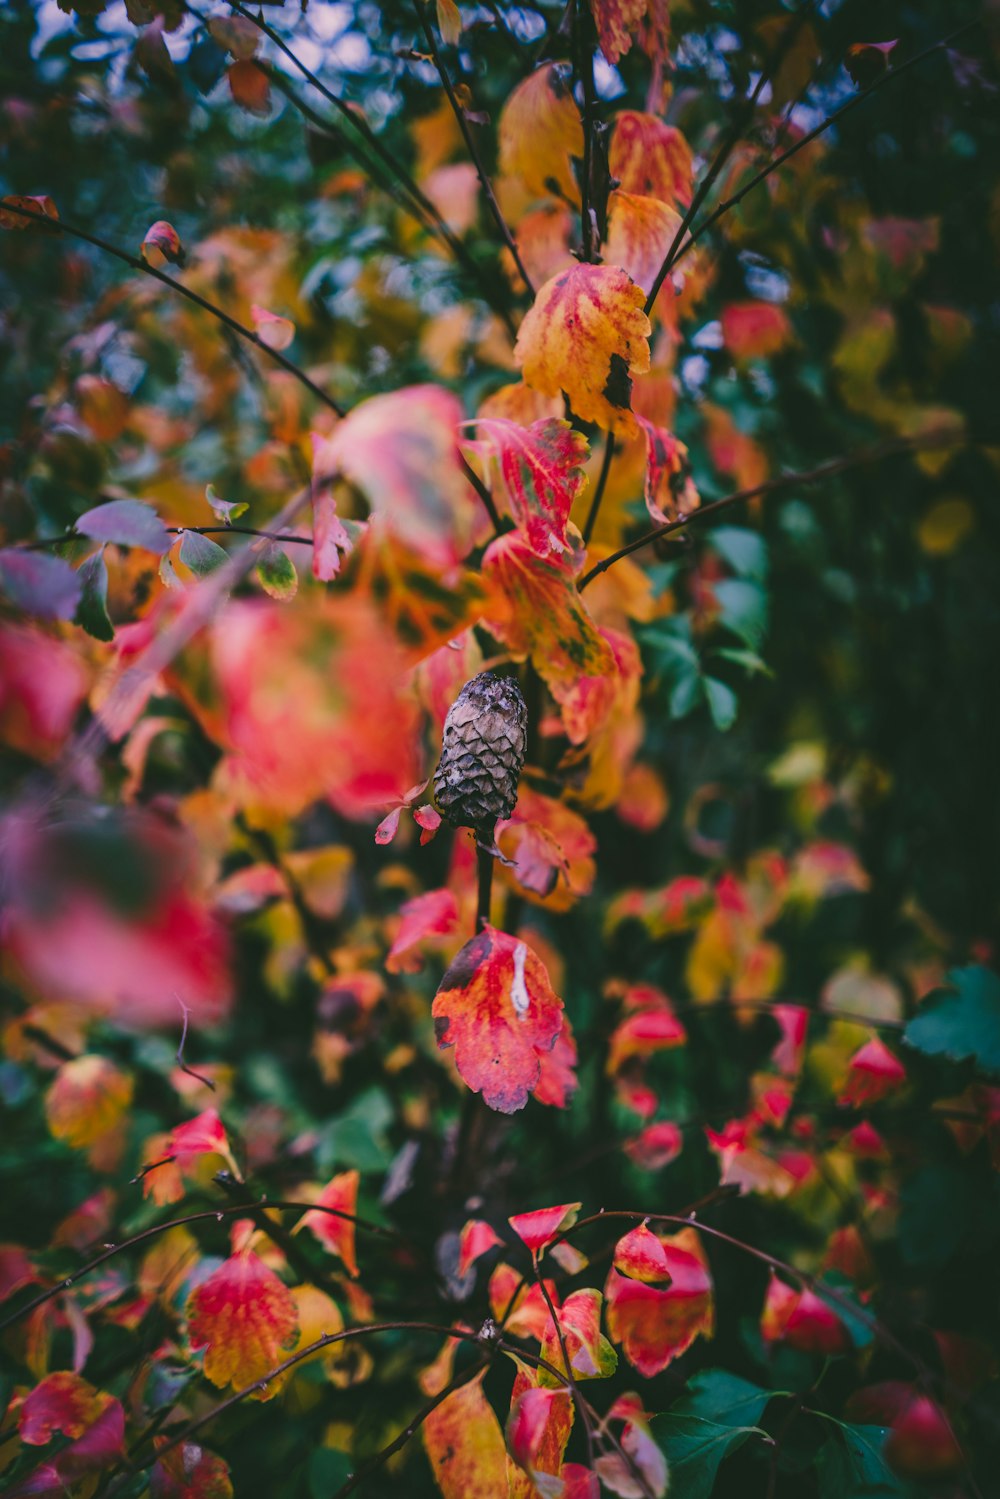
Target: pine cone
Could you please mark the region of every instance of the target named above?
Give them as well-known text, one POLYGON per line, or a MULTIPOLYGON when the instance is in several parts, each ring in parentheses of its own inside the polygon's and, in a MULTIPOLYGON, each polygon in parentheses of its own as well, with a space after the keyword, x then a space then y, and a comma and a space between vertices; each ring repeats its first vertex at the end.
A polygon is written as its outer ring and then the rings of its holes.
POLYGON ((454 825, 474 828, 490 838, 497 819, 510 817, 516 802, 518 782, 525 755, 527 708, 517 680, 483 672, 467 682, 448 712, 444 727, 442 754, 434 779, 435 800, 442 813, 454 825))

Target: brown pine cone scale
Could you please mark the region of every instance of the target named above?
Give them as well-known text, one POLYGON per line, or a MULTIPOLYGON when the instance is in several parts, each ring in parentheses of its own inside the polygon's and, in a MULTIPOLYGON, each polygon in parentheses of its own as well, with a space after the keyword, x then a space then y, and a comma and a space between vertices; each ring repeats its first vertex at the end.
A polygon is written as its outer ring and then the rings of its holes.
POLYGON ((517 788, 526 748, 527 708, 517 680, 484 671, 465 684, 445 719, 441 759, 434 778, 435 801, 442 814, 456 826, 472 827, 491 836, 496 820, 510 817, 517 799, 517 788))

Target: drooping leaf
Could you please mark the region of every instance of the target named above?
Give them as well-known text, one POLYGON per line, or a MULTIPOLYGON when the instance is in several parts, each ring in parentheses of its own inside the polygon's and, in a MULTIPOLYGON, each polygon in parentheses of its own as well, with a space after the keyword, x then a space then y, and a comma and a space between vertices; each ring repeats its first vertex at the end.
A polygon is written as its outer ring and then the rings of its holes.
POLYGON ((563 1004, 551 988, 543 963, 521 940, 487 926, 463 948, 445 973, 432 1005, 439 1047, 455 1045, 455 1059, 461 1077, 473 1091, 481 1093, 486 1104, 500 1112, 512 1113, 524 1107, 540 1076, 540 1054, 551 1050, 563 1025, 563 1004))
POLYGON ((532 196, 554 195, 574 202, 578 197, 578 190, 571 166, 571 157, 583 158, 583 134, 579 111, 573 97, 570 70, 565 64, 549 63, 537 69, 519 84, 507 100, 499 121, 499 158, 502 173, 519 179, 532 196))
POLYGON ((566 527, 572 505, 587 483, 584 467, 589 451, 587 439, 562 419, 547 418, 525 427, 508 420, 480 419, 476 426, 498 457, 500 473, 512 512, 533 550, 543 557, 568 550, 566 527))
POLYGON ((644 491, 647 509, 655 524, 662 525, 688 514, 700 506, 700 496, 692 478, 687 447, 664 428, 656 425, 641 415, 636 418, 646 440, 647 457, 644 485, 644 491))
MULTIPOLYGON (((626 192, 620 188, 610 194, 608 202, 608 233, 604 257, 607 263, 618 266, 625 271, 647 296, 676 235, 682 219, 677 210, 659 197, 626 192)), ((667 286, 659 308, 669 307, 667 286)))
POLYGON ((236 519, 247 512, 250 505, 244 501, 228 501, 221 498, 217 495, 212 484, 207 484, 205 491, 205 498, 212 511, 217 516, 228 526, 236 519))
POLYGON ((396 973, 417 971, 422 964, 420 956, 411 952, 424 938, 447 935, 458 925, 459 915, 455 894, 448 887, 425 892, 404 903, 400 911, 401 921, 386 959, 386 967, 389 972, 396 973))
POLYGON ((708 1499, 713 1491, 719 1468, 724 1459, 739 1448, 750 1436, 763 1435, 756 1427, 721 1424, 694 1415, 675 1415, 671 1412, 654 1418, 651 1424, 652 1435, 666 1454, 673 1490, 686 1499, 708 1499))
POLYGON ((114 638, 114 629, 107 611, 108 573, 103 546, 87 559, 78 570, 81 592, 74 619, 88 634, 101 641, 108 642, 114 638))
POLYGON ((262 551, 255 572, 263 590, 271 597, 282 602, 287 601, 295 596, 298 586, 298 576, 294 565, 288 553, 277 543, 270 541, 262 551))
POLYGON ((700 1242, 693 1230, 683 1229, 676 1235, 660 1238, 670 1279, 669 1285, 652 1285, 620 1273, 616 1263, 610 1271, 605 1287, 608 1333, 620 1345, 627 1359, 643 1376, 652 1377, 687 1350, 698 1335, 711 1336, 714 1327, 713 1286, 700 1242))
MULTIPOLYGON (((228 1465, 222 1458, 194 1443, 183 1442, 158 1458, 150 1471, 150 1499, 232 1499, 233 1489, 228 1465)), ((164 1437, 153 1439, 156 1447, 164 1446, 169 1439, 164 1437)))
POLYGON ((199 532, 185 529, 182 533, 179 550, 179 560, 199 578, 207 576, 228 560, 228 554, 224 548, 199 532))
POLYGON ((19 231, 35 230, 44 233, 58 234, 58 210, 50 195, 29 195, 11 194, 0 199, 0 228, 19 231), (27 215, 43 215, 43 221, 27 215), (17 208, 27 212, 16 212, 17 208))
POLYGON ((569 1391, 562 1385, 555 1388, 527 1384, 519 1392, 515 1384, 515 1394, 506 1426, 506 1447, 514 1462, 530 1479, 533 1487, 540 1495, 557 1499, 562 1490, 557 1473, 553 1473, 550 1466, 542 1467, 544 1461, 558 1468, 558 1461, 572 1422, 572 1405, 569 1391), (556 1452, 542 1450, 552 1445, 552 1427, 557 1429, 556 1452))
POLYGON ((647 0, 590 0, 591 8, 598 33, 600 48, 605 58, 613 67, 617 65, 622 55, 631 49, 633 32, 646 13, 647 0))
POLYGON ((313 494, 313 555, 312 566, 313 574, 318 580, 326 582, 333 580, 339 573, 343 558, 353 549, 353 539, 343 521, 337 514, 335 493, 331 485, 323 485, 313 494))
POLYGON ((100 542, 110 542, 130 547, 138 547, 162 556, 171 547, 172 540, 156 511, 143 501, 124 499, 106 502, 88 511, 76 521, 76 529, 78 533, 100 542))
POLYGON ((945 1056, 956 1061, 971 1057, 982 1070, 992 1075, 1000 1075, 1000 980, 993 971, 982 966, 973 965, 951 970, 947 976, 947 988, 932 995, 922 1003, 919 1013, 906 1027, 903 1038, 907 1044, 928 1055, 945 1056))
MULTIPOLYGON (((205 1348, 204 1373, 217 1386, 233 1385, 235 1389, 246 1389, 276 1367, 294 1344, 298 1331, 298 1314, 292 1293, 250 1248, 231 1256, 192 1291, 186 1310, 189 1340, 193 1351, 205 1348)), ((277 1391, 272 1388, 261 1390, 259 1398, 266 1399, 277 1391)))
POLYGON ((180 238, 175 228, 167 221, 160 220, 153 223, 144 236, 141 247, 141 254, 144 261, 155 269, 160 269, 166 263, 173 263, 183 267, 186 260, 186 255, 180 238))
POLYGON ((357 1197, 361 1173, 355 1169, 335 1175, 315 1199, 319 1207, 336 1211, 318 1212, 314 1209, 306 1213, 301 1220, 301 1226, 309 1229, 324 1246, 339 1257, 352 1277, 359 1275, 355 1252, 356 1226, 353 1220, 357 1210, 357 1197))
POLYGON ((599 677, 614 674, 615 664, 611 650, 595 626, 578 591, 573 572, 564 562, 540 558, 516 531, 492 541, 483 558, 482 569, 485 578, 496 585, 500 599, 507 607, 503 613, 491 609, 489 628, 516 654, 529 654, 544 680, 558 694, 570 690, 581 677, 599 677))
POLYGON ((420 385, 369 398, 357 405, 328 438, 314 437, 313 477, 319 484, 341 475, 362 490, 371 505, 373 519, 434 565, 447 566, 460 560, 467 550, 479 512, 474 509, 472 490, 461 468, 457 432, 463 413, 456 396, 435 385, 420 385))
POLYGON ((444 1499, 494 1499, 507 1492, 506 1448, 500 1425, 483 1391, 484 1371, 448 1396, 429 1414, 422 1426, 423 1443, 436 1482, 444 1499))
POLYGON ((9 548, 0 550, 0 591, 16 608, 42 618, 71 620, 79 604, 82 590, 80 575, 63 559, 38 551, 9 548))
POLYGON ((538 291, 533 305, 522 321, 514 353, 527 384, 547 395, 566 394, 577 416, 627 436, 635 431, 631 407, 631 370, 641 374, 649 369, 650 324, 643 309, 645 294, 619 267, 580 264, 553 277, 538 291))
POLYGON ((687 141, 677 128, 666 124, 655 115, 623 109, 616 116, 609 154, 610 171, 622 191, 630 194, 655 197, 672 208, 676 203, 686 208, 692 198, 692 153, 687 141))
POLYGON ((266 117, 270 108, 270 85, 267 75, 254 59, 244 59, 236 61, 227 69, 226 76, 234 102, 252 114, 266 117))

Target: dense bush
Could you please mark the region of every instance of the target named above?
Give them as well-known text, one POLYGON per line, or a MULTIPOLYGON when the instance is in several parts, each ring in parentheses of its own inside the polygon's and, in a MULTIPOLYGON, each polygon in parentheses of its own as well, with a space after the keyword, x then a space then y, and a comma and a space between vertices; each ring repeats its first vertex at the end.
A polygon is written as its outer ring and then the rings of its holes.
POLYGON ((987 1495, 1000 1454, 997 1384, 1000 1108, 996 764, 998 91, 996 15, 973 3, 577 2, 188 5, 182 0, 10 0, 0 11, 0 993, 1 997, 0 1474, 9 1495, 227 1495, 662 1496, 987 1495))

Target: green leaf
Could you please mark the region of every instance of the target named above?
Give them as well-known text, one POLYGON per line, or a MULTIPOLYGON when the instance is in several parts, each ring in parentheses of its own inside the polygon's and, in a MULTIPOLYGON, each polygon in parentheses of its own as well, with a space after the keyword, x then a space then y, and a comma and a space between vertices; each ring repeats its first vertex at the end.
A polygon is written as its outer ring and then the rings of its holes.
POLYGON ((904 1030, 904 1042, 927 1055, 942 1055, 956 1061, 972 1058, 983 1071, 1000 1075, 1000 978, 984 967, 974 965, 966 968, 951 970, 947 976, 948 989, 939 992, 923 1002, 919 1013, 904 1030))
POLYGON ((717 729, 724 732, 728 730, 734 722, 738 712, 738 699, 734 691, 726 684, 717 678, 706 676, 702 679, 702 685, 713 721, 717 729))
POLYGON ((339 1166, 364 1172, 386 1170, 392 1158, 392 1147, 385 1134, 396 1116, 385 1091, 376 1087, 369 1089, 354 1101, 348 1109, 326 1127, 317 1149, 317 1158, 321 1172, 326 1173, 339 1166))
POLYGON ((720 1463, 754 1434, 767 1435, 755 1426, 735 1426, 712 1421, 691 1415, 676 1415, 672 1412, 655 1418, 651 1424, 653 1436, 666 1454, 671 1480, 670 1487, 671 1499, 710 1499, 720 1463))
POLYGON ((256 568, 256 575, 265 592, 275 599, 286 601, 294 597, 298 586, 297 574, 291 559, 283 549, 275 543, 270 543, 262 554, 256 568))
POLYGON ((888 1429, 876 1426, 852 1426, 824 1416, 836 1428, 821 1449, 818 1462, 821 1499, 852 1499, 856 1496, 874 1494, 901 1494, 905 1491, 883 1457, 882 1450, 888 1429))
POLYGON ((326 1499, 346 1482, 351 1476, 356 1465, 350 1454, 330 1447, 320 1447, 311 1452, 308 1465, 308 1478, 310 1499, 326 1499))
POLYGON ((81 565, 77 573, 81 586, 81 592, 74 619, 88 634, 101 641, 108 642, 114 638, 114 629, 107 610, 108 574, 103 545, 81 565))
POLYGON ((789 1392, 767 1390, 725 1370, 708 1368, 690 1377, 683 1395, 671 1408, 671 1415, 689 1415, 711 1420, 725 1426, 754 1427, 759 1421, 770 1399, 789 1392))
POLYGON ((228 561, 228 554, 225 549, 207 537, 196 531, 183 530, 179 552, 180 560, 199 578, 206 576, 228 561))
POLYGON ((769 562, 766 544, 757 532, 743 527, 719 526, 709 531, 707 539, 710 545, 739 576, 761 582, 768 576, 769 562))
POLYGON ((773 678, 775 674, 773 670, 759 655, 752 651, 738 648, 725 647, 714 650, 711 654, 743 667, 749 675, 760 674, 773 678))
POLYGON ((753 650, 758 650, 766 637, 768 613, 767 593, 757 584, 739 579, 727 579, 713 585, 713 592, 721 612, 721 623, 742 639, 753 650))
POLYGON ((75 529, 78 533, 94 540, 143 549, 162 555, 168 551, 172 543, 171 538, 159 516, 151 506, 139 500, 122 499, 110 501, 89 510, 77 520, 75 529))
POLYGON ((217 496, 213 485, 208 484, 205 491, 205 498, 214 513, 228 526, 235 519, 247 512, 249 506, 247 502, 233 501, 226 501, 217 496))
POLYGON ((697 671, 689 671, 676 679, 669 696, 669 706, 670 716, 674 719, 683 718, 697 706, 702 696, 702 679, 697 671))

